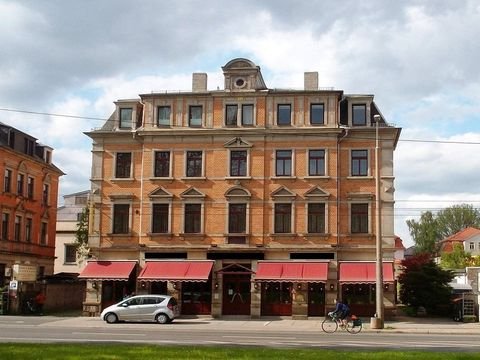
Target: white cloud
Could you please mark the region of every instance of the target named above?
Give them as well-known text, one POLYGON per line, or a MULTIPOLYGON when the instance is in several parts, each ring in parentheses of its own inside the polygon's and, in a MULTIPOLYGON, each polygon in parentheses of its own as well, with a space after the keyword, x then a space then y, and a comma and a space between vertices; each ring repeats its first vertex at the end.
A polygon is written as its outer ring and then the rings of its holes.
MULTIPOLYGON (((171 2, 148 0, 136 5, 127 0, 70 2, 51 0, 47 2, 0 0, 0 107, 102 118, 109 118, 116 99, 137 98, 138 94, 164 90, 190 90, 191 72, 209 72, 209 89, 223 88, 223 79, 220 67, 233 57, 248 57, 261 67, 267 87, 302 88, 304 71, 318 71, 320 87, 333 86, 348 93, 374 93, 377 104, 390 121, 404 128, 400 139, 480 140, 480 74, 477 70, 480 48, 477 44, 480 37, 480 5, 477 0, 447 1, 408 0, 397 2, 347 0, 342 2, 275 0, 231 2, 227 7, 221 0, 171 2)), ((477 179, 479 163, 475 156, 478 145, 400 142, 395 155, 397 199, 418 200, 420 195, 441 198, 445 196, 474 198, 480 191, 477 179)), ((37 137, 39 141, 55 148, 54 159, 68 174, 61 181, 61 193, 83 190, 88 184, 91 141, 82 132, 102 125, 101 121, 1 112, 1 120, 37 137), (81 173, 71 163, 72 153, 84 168, 81 173)), ((396 218, 396 226, 401 232, 405 222, 396 218)))

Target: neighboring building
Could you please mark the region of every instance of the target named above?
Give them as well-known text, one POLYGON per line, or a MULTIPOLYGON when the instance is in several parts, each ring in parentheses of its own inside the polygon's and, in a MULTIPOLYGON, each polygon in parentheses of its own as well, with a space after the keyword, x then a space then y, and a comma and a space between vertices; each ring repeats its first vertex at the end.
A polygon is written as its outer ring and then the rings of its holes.
POLYGON ((400 265, 402 264, 400 263, 404 260, 405 256, 405 253, 406 249, 401 238, 397 236, 396 236, 394 240, 395 242, 395 252, 394 254, 395 264, 400 265))
POLYGON ((88 204, 88 199, 90 191, 83 191, 72 194, 64 195, 64 202, 63 206, 59 207, 57 211, 56 237, 55 254, 55 259, 54 274, 60 273, 79 274, 86 263, 78 260, 77 255, 76 233, 78 228, 78 224, 81 219, 83 210, 87 208, 88 204))
POLYGON ((456 244, 460 244, 464 248, 465 252, 467 252, 474 256, 480 255, 480 229, 475 228, 471 227, 468 227, 452 235, 445 239, 440 242, 440 247, 439 254, 452 252, 456 244))
POLYGON ((80 277, 88 280, 84 309, 86 314, 97 314, 102 308, 132 292, 170 293, 177 297, 183 314, 244 315, 255 317, 266 315, 285 315, 300 318, 322 315, 334 305, 334 299, 341 297, 349 302, 354 312, 360 315, 373 315, 375 311, 375 159, 376 127, 373 119, 378 119, 381 175, 382 229, 386 313, 395 309, 393 264, 395 251, 393 155, 401 130, 385 122, 371 95, 347 95, 339 90, 318 88, 318 73, 306 72, 304 90, 268 89, 258 66, 246 59, 235 59, 224 65, 225 90, 207 91, 207 74, 194 73, 192 92, 163 92, 140 95, 140 99, 116 101, 116 110, 102 128, 86 133, 93 139, 92 200, 89 245, 96 260, 89 262, 80 277))
POLYGON ((37 139, 6 124, 0 123, 0 190, 0 286, 7 285, 13 280, 11 292, 11 312, 17 312, 24 298, 40 288, 40 284, 37 280, 53 273, 54 266, 55 234, 59 177, 64 174, 52 162, 52 148, 38 143, 37 139))

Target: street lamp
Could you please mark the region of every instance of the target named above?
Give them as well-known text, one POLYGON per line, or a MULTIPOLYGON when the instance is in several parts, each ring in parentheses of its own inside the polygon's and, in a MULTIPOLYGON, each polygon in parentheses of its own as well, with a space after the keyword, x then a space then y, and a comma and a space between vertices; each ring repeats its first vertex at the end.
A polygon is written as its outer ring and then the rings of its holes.
POLYGON ((383 290, 383 262, 381 217, 381 207, 380 174, 380 157, 379 134, 379 123, 381 119, 380 115, 374 115, 375 129, 375 183, 376 193, 375 197, 376 203, 376 312, 374 321, 372 322, 373 328, 382 329, 384 328, 384 313, 383 290))

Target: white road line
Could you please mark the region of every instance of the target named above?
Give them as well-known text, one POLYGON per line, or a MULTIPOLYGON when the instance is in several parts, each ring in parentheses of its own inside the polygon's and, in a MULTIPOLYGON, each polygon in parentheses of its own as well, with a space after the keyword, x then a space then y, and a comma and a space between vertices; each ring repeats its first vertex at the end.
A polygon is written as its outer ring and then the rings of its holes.
POLYGON ((267 337, 255 336, 249 335, 251 336, 245 335, 246 336, 238 335, 225 335, 221 337, 223 338, 227 338, 244 339, 263 339, 267 340, 272 339, 278 339, 283 340, 281 339, 290 340, 295 340, 295 338, 290 336, 289 337, 283 336, 275 336, 267 337))
POLYGON ((75 335, 99 335, 118 336, 138 336, 145 337, 146 335, 147 334, 135 333, 116 333, 96 332, 73 332, 70 334, 75 335))

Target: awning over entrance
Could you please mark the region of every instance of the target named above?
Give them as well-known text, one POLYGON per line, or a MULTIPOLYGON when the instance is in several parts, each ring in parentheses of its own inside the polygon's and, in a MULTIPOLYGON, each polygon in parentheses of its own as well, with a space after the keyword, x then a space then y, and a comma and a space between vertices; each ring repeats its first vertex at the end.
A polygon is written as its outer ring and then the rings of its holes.
POLYGON ((127 281, 129 278, 131 273, 135 267, 137 261, 89 261, 86 266, 77 278, 83 279, 96 280, 108 280, 127 281))
MULTIPOLYGON (((340 282, 345 283, 376 283, 376 262, 340 262, 339 278, 340 282)), ((383 282, 394 282, 393 266, 393 262, 383 262, 383 282)))
POLYGON ((205 282, 208 280, 214 261, 192 261, 187 260, 183 261, 148 261, 138 277, 138 280, 147 281, 182 281, 205 282))
POLYGON ((254 281, 291 282, 326 282, 328 275, 328 262, 298 262, 294 261, 290 262, 276 262, 270 261, 260 262, 259 260, 256 275, 254 281))

